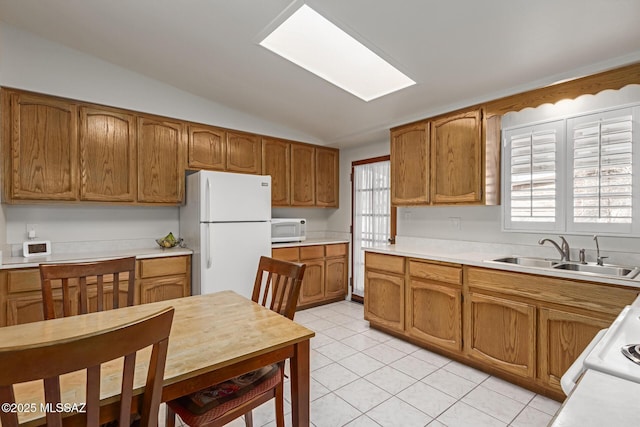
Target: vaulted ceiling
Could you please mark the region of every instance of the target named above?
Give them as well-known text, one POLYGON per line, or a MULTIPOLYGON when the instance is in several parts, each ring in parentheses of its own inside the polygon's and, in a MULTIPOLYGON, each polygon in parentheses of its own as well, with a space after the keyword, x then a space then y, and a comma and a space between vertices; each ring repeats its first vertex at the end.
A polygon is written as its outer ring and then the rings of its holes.
POLYGON ((48 39, 87 53, 229 107, 313 136, 327 145, 342 147, 386 139, 390 127, 479 102, 630 63, 640 61, 640 1, 636 0, 446 0, 309 0, 305 2, 391 62, 418 84, 370 102, 365 102, 266 50, 257 43, 292 4, 288 0, 0 0, 0 20, 48 39))

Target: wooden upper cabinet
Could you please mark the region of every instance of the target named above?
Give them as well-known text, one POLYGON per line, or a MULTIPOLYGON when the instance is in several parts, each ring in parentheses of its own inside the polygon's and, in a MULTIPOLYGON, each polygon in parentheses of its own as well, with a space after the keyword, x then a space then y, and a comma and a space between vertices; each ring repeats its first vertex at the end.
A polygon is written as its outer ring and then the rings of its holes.
POLYGON ((272 196, 271 200, 272 206, 289 206, 291 202, 290 193, 290 175, 291 169, 290 162, 291 142, 270 138, 262 138, 262 175, 271 175, 272 181, 272 196))
POLYGON ((110 109, 81 106, 80 114, 80 199, 94 201, 121 201, 134 202, 136 195, 136 121, 135 116, 110 109))
POLYGON ((146 202, 176 204, 182 202, 184 187, 184 124, 179 122, 172 122, 148 116, 138 116, 138 201, 146 202))
POLYGON ((189 125, 188 132, 188 167, 198 169, 220 170, 222 171, 226 169, 227 153, 226 134, 225 130, 213 127, 201 125, 189 125))
POLYGON ((23 200, 78 200, 78 178, 77 155, 78 140, 77 125, 77 106, 71 102, 50 97, 23 93, 3 92, 3 109, 10 114, 4 113, 4 118, 11 126, 5 126, 4 137, 11 141, 7 145, 5 169, 6 192, 8 199, 23 200))
POLYGON ((323 207, 338 207, 339 181, 339 151, 334 149, 324 148, 316 148, 315 157, 315 169, 316 173, 315 192, 316 206, 323 207))
POLYGON ((481 202, 482 197, 482 120, 480 109, 447 117, 431 122, 431 196, 434 204, 467 203, 481 202))
POLYGON ((261 139, 258 135, 240 132, 231 131, 227 131, 227 161, 226 170, 232 172, 237 172, 251 174, 261 174, 261 139))
POLYGON ((315 176, 314 172, 315 160, 315 150, 313 146, 303 144, 291 143, 291 206, 315 206, 315 176))
POLYGON ((391 136, 390 156, 391 162, 391 204, 396 205, 411 205, 428 204, 430 200, 429 195, 429 171, 430 167, 428 146, 429 138, 429 126, 427 122, 391 130, 391 136))
POLYGON ((391 134, 391 192, 393 205, 454 205, 458 204, 479 205, 495 205, 500 203, 500 116, 485 118, 482 109, 478 108, 469 111, 441 116, 430 120, 392 129, 391 134))

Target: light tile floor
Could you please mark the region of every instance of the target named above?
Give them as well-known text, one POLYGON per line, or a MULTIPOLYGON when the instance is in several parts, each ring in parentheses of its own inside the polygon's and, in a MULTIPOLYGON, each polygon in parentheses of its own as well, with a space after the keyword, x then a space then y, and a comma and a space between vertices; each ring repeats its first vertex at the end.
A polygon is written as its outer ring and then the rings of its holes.
MULTIPOLYGON (((314 427, 395 427, 430 426, 468 427, 493 426, 531 427, 546 426, 560 407, 559 403, 447 358, 373 329, 363 319, 363 305, 351 302, 344 301, 297 312, 294 320, 315 331, 316 335, 311 342, 311 422, 314 427)), ((274 404, 272 399, 254 411, 254 426, 275 426, 274 404)), ((290 426, 290 388, 287 380, 285 386, 285 400, 286 424, 290 426)), ((243 427, 244 421, 240 419, 228 424, 229 427, 243 427)), ((165 409, 161 408, 162 426, 165 409)))

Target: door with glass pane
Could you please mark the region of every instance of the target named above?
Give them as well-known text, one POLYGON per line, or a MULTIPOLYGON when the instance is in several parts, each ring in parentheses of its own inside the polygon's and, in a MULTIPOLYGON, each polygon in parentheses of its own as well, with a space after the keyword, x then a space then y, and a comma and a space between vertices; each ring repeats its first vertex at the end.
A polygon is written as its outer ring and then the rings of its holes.
POLYGON ((353 262, 352 269, 353 274, 352 299, 361 301, 364 296, 364 253, 362 248, 376 245, 389 243, 395 236, 395 208, 391 208, 390 197, 390 165, 389 156, 352 162, 352 215, 353 262))

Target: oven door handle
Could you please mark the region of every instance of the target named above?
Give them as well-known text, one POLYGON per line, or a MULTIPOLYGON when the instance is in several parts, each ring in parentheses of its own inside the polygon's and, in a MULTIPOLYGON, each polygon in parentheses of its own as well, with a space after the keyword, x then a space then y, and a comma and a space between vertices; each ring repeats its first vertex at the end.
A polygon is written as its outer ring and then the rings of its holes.
POLYGON ((568 396, 571 391, 575 386, 586 369, 584 365, 584 361, 608 330, 609 329, 601 329, 574 362, 561 377, 561 387, 564 393, 568 396))

